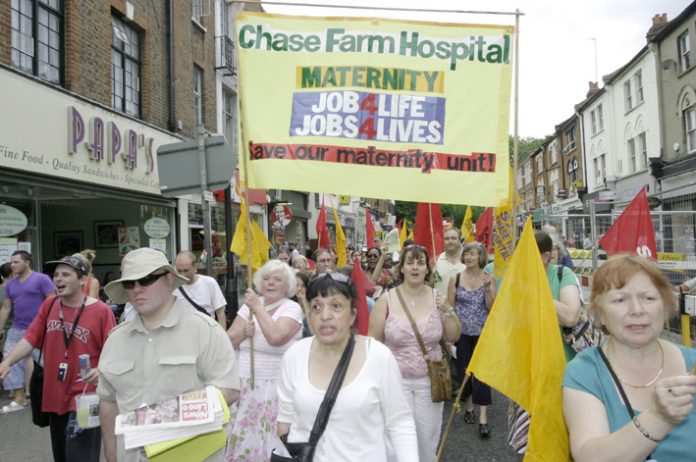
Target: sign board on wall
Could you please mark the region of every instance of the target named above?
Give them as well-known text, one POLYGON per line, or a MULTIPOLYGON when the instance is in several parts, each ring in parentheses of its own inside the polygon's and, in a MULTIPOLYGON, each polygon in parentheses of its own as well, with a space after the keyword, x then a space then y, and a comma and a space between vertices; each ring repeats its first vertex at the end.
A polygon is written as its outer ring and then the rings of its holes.
POLYGON ((27 227, 28 221, 23 212, 15 208, 4 204, 0 204, 0 237, 4 237, 13 236, 20 233, 27 227))
POLYGON ((87 103, 82 100, 7 70, 0 69, 0 99, 5 107, 22 108, 21 110, 5 111, 0 116, 0 125, 4 128, 0 134, 0 166, 73 180, 160 195, 160 191, 156 152, 159 145, 180 141, 176 137, 126 117, 100 106, 87 103))

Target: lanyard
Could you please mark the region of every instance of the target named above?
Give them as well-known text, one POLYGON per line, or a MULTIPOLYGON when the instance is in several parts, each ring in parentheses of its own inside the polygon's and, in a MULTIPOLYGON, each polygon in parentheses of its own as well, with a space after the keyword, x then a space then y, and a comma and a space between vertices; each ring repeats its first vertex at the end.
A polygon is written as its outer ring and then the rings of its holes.
POLYGON ((79 310, 74 320, 72 329, 70 330, 69 335, 65 326, 63 312, 63 306, 62 299, 59 308, 59 318, 61 326, 61 330, 63 334, 63 338, 65 346, 65 356, 67 359, 67 351, 70 343, 72 339, 74 333, 78 325, 79 319, 84 309, 86 301, 86 297, 85 297, 79 310))

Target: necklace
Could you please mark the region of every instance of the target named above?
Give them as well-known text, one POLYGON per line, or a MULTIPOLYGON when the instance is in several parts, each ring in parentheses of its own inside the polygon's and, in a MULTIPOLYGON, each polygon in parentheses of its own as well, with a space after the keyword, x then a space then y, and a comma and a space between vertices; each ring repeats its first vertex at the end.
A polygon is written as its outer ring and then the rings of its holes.
POLYGON ((413 294, 409 293, 409 291, 405 289, 404 290, 412 306, 415 307, 416 301, 417 298, 421 296, 424 292, 425 288, 425 286, 421 286, 416 293, 413 294))
MULTIPOLYGON (((662 376, 664 367, 664 352, 663 348, 661 344, 658 339, 658 345, 660 350, 661 356, 661 361, 660 368, 655 377, 647 383, 639 385, 629 383, 617 374, 617 376, 623 384, 632 388, 641 389, 649 388, 662 376)), ((607 346, 609 347, 612 345, 610 344, 607 346)))

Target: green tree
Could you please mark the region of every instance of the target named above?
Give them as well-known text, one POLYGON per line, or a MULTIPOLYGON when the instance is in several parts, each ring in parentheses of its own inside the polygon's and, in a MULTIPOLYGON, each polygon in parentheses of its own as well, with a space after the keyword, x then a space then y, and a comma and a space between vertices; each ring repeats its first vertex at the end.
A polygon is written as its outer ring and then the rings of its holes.
MULTIPOLYGON (((415 222, 416 212, 418 203, 414 202, 398 201, 395 202, 395 213, 397 221, 406 218, 412 227, 415 222)), ((442 204, 441 207, 442 217, 453 217, 455 226, 459 228, 461 225, 467 206, 459 204, 442 204)), ((475 223, 478 218, 486 208, 477 206, 472 206, 472 221, 475 223)))
MULTIPOLYGON (((536 138, 531 136, 529 137, 523 137, 519 139, 519 144, 518 161, 522 159, 542 145, 544 138, 536 138)), ((509 137, 509 149, 510 157, 512 160, 514 143, 514 138, 511 134, 509 137)))

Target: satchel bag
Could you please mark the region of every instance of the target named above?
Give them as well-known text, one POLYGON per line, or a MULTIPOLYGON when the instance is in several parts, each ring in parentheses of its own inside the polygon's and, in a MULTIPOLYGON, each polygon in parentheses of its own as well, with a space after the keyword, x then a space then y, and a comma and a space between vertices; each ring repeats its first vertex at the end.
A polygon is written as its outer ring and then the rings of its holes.
POLYGON ((47 327, 47 323, 58 296, 56 296, 51 303, 44 327, 44 332, 38 360, 35 364, 29 383, 29 390, 31 397, 30 401, 32 416, 32 422, 37 426, 44 428, 49 426, 49 414, 42 411, 44 372, 41 362, 47 327))
MULTIPOLYGON (((586 307, 582 304, 579 318, 575 325, 571 327, 563 327, 562 332, 563 341, 570 346, 570 348, 576 352, 580 352, 590 347, 600 345, 604 337, 603 332, 595 326, 593 317, 588 314, 586 307)), ((564 267, 560 264, 558 267, 558 276, 559 282, 562 280, 564 267)))
POLYGON ((448 356, 445 348, 442 360, 429 360, 425 346, 415 321, 407 307, 399 288, 397 286, 396 292, 403 309, 407 316, 411 325, 425 360, 427 366, 431 384, 431 400, 436 403, 445 401, 451 399, 452 393, 452 380, 448 356))
POLYGON ((287 435, 284 435, 281 439, 291 457, 282 456, 274 452, 271 455, 270 462, 312 462, 317 444, 325 429, 332 409, 345 377, 352 355, 355 343, 354 335, 351 335, 337 366, 318 411, 308 442, 287 442, 287 435))

